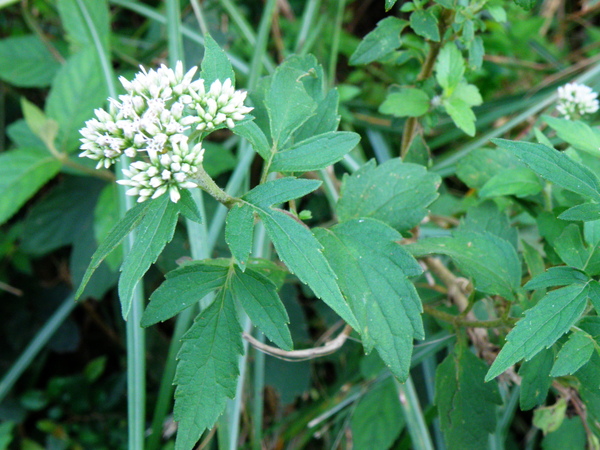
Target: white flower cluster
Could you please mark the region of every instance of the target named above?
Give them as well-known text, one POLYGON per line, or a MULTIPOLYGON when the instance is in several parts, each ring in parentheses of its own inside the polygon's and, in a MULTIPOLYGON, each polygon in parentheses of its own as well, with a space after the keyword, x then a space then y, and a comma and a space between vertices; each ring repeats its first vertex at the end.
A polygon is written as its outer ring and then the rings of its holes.
POLYGON ((89 120, 80 132, 83 136, 80 156, 98 161, 97 168, 103 167, 108 168, 123 154, 131 158, 139 157, 146 160, 133 162, 128 170, 123 171, 127 179, 120 183, 130 186, 129 194, 139 196, 138 201, 155 198, 168 191, 173 201, 177 202, 180 196, 177 189, 197 186, 193 181, 196 167, 202 162, 203 151, 201 145, 189 146, 186 131, 192 127, 199 131, 211 131, 220 126, 235 127, 235 122, 241 120, 253 109, 243 105, 247 92, 235 90, 230 79, 213 82, 207 93, 203 79, 192 81, 197 70, 196 66, 184 74, 182 62, 178 62, 174 70, 162 65, 159 69, 146 71, 143 67, 132 81, 119 78, 127 93, 116 99, 110 99, 109 112, 102 109, 95 110, 96 118, 89 120))
POLYGON ((569 83, 558 88, 558 98, 557 111, 565 118, 569 120, 580 117, 586 114, 591 114, 597 112, 600 106, 598 99, 598 94, 589 87, 585 85, 576 83, 569 83))

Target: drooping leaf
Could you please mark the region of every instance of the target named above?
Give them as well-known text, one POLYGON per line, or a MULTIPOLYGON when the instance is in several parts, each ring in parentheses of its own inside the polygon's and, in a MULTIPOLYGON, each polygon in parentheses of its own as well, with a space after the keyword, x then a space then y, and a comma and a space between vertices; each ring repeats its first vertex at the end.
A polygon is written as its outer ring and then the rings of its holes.
POLYGON ((459 347, 451 354, 437 367, 435 382, 435 402, 438 408, 441 427, 448 448, 459 448, 465 450, 479 450, 488 447, 489 434, 495 431, 496 423, 496 405, 501 404, 501 400, 496 382, 484 383, 484 376, 488 366, 468 350, 459 347))
POLYGON ((522 359, 529 360, 544 348, 548 348, 566 332, 580 316, 585 307, 588 294, 588 288, 587 284, 576 283, 569 286, 554 290, 548 293, 532 308, 526 311, 524 317, 516 325, 506 338, 506 343, 492 365, 486 377, 486 381, 491 380, 522 359))
POLYGON ((442 48, 437 59, 435 67, 435 72, 437 81, 444 90, 448 97, 450 97, 453 91, 461 81, 465 71, 463 56, 457 47, 453 42, 449 42, 442 48))
POLYGON ((544 145, 526 142, 518 142, 499 139, 491 140, 497 145, 510 151, 534 171, 544 178, 551 182, 568 190, 593 199, 600 202, 600 181, 593 172, 570 158, 564 153, 555 150, 544 145))
POLYGON ((390 16, 378 22, 377 27, 363 38, 355 51, 350 58, 350 64, 353 65, 367 64, 376 60, 384 56, 400 47, 402 42, 400 34, 408 24, 407 20, 403 20, 396 17, 390 16))
POLYGON ((198 205, 194 199, 194 195, 202 195, 197 191, 193 193, 186 189, 182 189, 180 192, 181 197, 177 204, 179 211, 184 217, 197 223, 202 223, 203 220, 198 205))
POLYGON ((381 222, 371 219, 356 219, 339 224, 330 229, 317 229, 316 236, 325 248, 324 254, 337 276, 340 287, 361 327, 358 331, 363 339, 363 344, 368 352, 375 347, 382 359, 394 374, 401 380, 405 380, 408 375, 414 338, 424 339, 424 332, 421 317, 422 308, 420 298, 408 277, 419 275, 422 271, 415 259, 398 244, 402 237, 398 232, 381 222))
POLYGON ((226 54, 216 42, 208 33, 204 37, 204 55, 202 60, 200 78, 205 79, 205 87, 207 90, 215 80, 219 80, 223 82, 228 78, 230 79, 233 85, 235 85, 235 75, 231 63, 226 54))
POLYGON ((568 341, 562 347, 557 356, 550 375, 556 377, 573 374, 589 361, 594 351, 596 345, 592 336, 582 331, 574 331, 569 337, 568 341))
POLYGON ((538 194, 544 188, 538 177, 533 171, 525 167, 519 167, 517 168, 504 170, 498 173, 488 180, 478 194, 482 197, 491 197, 509 195, 514 195, 518 197, 523 197, 538 194))
POLYGON ((227 215, 225 233, 225 239, 233 256, 237 262, 242 271, 244 271, 249 257, 252 250, 254 225, 254 211, 249 205, 245 204, 237 203, 230 210, 227 215))
POLYGON ((185 309, 196 304, 203 298, 211 292, 221 288, 225 285, 229 268, 217 260, 207 260, 203 261, 195 261, 184 265, 166 274, 166 280, 151 295, 149 304, 143 314, 141 321, 141 326, 146 327, 169 319, 185 309))
POLYGON ((438 196, 437 190, 441 181, 438 175, 427 171, 423 166, 404 162, 397 158, 386 161, 378 167, 373 159, 350 176, 345 176, 343 180, 340 199, 337 204, 337 211, 340 222, 358 218, 374 218, 386 223, 401 232, 409 230, 420 222, 427 213, 427 208, 438 196))
POLYGON ((259 273, 251 269, 243 272, 236 267, 234 271, 235 276, 231 278, 230 287, 233 297, 241 304, 253 323, 272 341, 284 350, 290 350, 294 347, 288 327, 289 319, 286 310, 277 293, 275 284, 259 273))
POLYGON ((59 172, 61 163, 45 150, 34 148, 22 148, 6 151, 0 154, 0 224, 4 223, 13 216, 29 198, 35 194, 42 186, 59 172))
POLYGON ((109 48, 110 29, 109 8, 106 0, 101 0, 90 2, 83 0, 58 0, 57 4, 62 24, 66 31, 68 38, 75 50, 79 50, 86 47, 90 48, 95 46, 99 42, 105 50, 109 48))
POLYGON ((520 405, 521 410, 526 411, 534 408, 544 403, 553 379, 550 375, 554 359, 554 352, 550 349, 546 349, 541 351, 530 360, 523 362, 518 372, 522 379, 519 395, 520 405))
POLYGON ((431 10, 424 10, 420 9, 413 12, 410 17, 410 23, 411 27, 415 32, 418 35, 435 42, 440 42, 440 37, 437 18, 431 10))
POLYGON ((256 152, 264 159, 268 159, 270 157, 271 149, 268 139, 258 125, 253 121, 244 121, 234 127, 232 131, 236 134, 248 140, 248 141, 256 152))
POLYGON ((243 354, 241 334, 242 330, 237 317, 234 301, 229 290, 223 288, 210 306, 199 314, 191 328, 182 339, 182 346, 177 358, 179 360, 174 381, 176 385, 174 413, 175 420, 179 422, 175 450, 188 450, 194 447, 205 429, 211 428, 225 408, 227 399, 235 397, 237 381, 239 374, 239 356, 243 354))
POLYGON ((119 296, 122 308, 122 314, 124 318, 128 316, 135 287, 151 265, 158 257, 167 243, 171 241, 176 225, 179 212, 177 205, 171 202, 168 195, 164 195, 151 202, 146 214, 138 226, 135 240, 123 263, 119 280, 119 296))
POLYGON ((530 290, 545 289, 551 287, 570 285, 576 283, 585 283, 589 281, 589 277, 580 271, 572 267, 564 266, 550 267, 543 273, 533 278, 523 286, 524 288, 530 290))
POLYGON ((395 92, 389 93, 384 101, 379 108, 379 112, 383 114, 388 114, 397 117, 418 117, 424 115, 429 110, 430 104, 429 96, 422 90, 414 88, 405 88, 395 92))
POLYGON ((0 40, 0 79, 15 86, 22 87, 48 87, 60 66, 58 60, 54 58, 47 48, 36 35, 25 35, 10 37, 0 40))
POLYGON ((542 117, 554 131, 555 130, 559 138, 560 138, 577 149, 587 152, 596 157, 600 156, 600 135, 596 134, 593 129, 583 122, 579 121, 574 121, 546 116, 542 117))
POLYGON ((311 137, 295 144, 290 148, 275 154, 270 167, 270 171, 279 172, 304 172, 322 169, 340 160, 357 145, 360 140, 360 136, 352 132, 336 132, 334 131, 311 137))

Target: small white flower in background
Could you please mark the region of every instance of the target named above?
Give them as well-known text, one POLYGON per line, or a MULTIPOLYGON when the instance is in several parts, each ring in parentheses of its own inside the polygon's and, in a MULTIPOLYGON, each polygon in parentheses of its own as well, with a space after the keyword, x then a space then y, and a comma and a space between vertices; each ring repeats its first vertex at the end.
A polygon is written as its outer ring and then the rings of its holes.
POLYGON ((591 114, 597 112, 600 107, 598 99, 598 93, 594 92, 590 87, 582 84, 574 83, 569 83, 558 88, 558 98, 557 111, 565 118, 569 120, 578 118, 586 114, 591 114))
POLYGON ((191 126, 200 131, 211 131, 220 126, 232 127, 254 108, 244 106, 246 92, 235 89, 229 78, 222 83, 218 80, 212 83, 207 93, 203 79, 192 81, 198 67, 193 68, 184 74, 182 62, 178 62, 174 70, 162 65, 156 70, 142 68, 131 82, 121 76, 120 81, 127 93, 115 99, 109 99, 110 104, 108 112, 102 109, 95 110, 96 118, 89 120, 79 132, 83 135, 80 156, 98 161, 97 168, 108 168, 124 154, 130 158, 143 158, 130 164, 129 169, 123 171, 127 179, 118 182, 131 187, 127 194, 138 196, 138 202, 159 197, 168 191, 172 201, 177 202, 180 197, 179 189, 197 187, 193 179, 202 161, 204 151, 200 143, 190 148, 185 133, 191 126))

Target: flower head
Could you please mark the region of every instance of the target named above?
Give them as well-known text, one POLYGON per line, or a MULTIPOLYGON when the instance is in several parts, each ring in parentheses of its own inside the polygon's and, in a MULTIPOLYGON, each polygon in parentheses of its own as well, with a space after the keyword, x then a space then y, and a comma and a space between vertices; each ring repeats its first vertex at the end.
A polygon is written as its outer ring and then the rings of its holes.
POLYGON ((569 120, 582 116, 586 114, 591 114, 597 112, 600 106, 598 99, 598 94, 589 87, 585 85, 576 83, 569 83, 558 88, 558 100, 557 109, 559 113, 569 120))

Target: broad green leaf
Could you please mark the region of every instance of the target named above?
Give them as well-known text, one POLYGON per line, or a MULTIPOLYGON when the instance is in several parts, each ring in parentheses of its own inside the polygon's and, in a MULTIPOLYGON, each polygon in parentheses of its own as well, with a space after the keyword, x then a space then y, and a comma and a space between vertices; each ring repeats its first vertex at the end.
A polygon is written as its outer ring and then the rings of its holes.
POLYGON ((306 140, 297 143, 290 148, 279 152, 274 155, 269 170, 275 172, 304 172, 322 169, 331 165, 340 160, 357 145, 360 140, 360 136, 352 132, 338 132, 334 131, 315 136, 306 140))
POLYGON ((80 135, 79 131, 93 115, 93 109, 103 106, 107 97, 107 91, 106 84, 98 67, 99 63, 96 51, 92 48, 88 48, 70 57, 57 73, 48 96, 45 109, 48 117, 59 123, 59 131, 57 143, 58 151, 75 151, 79 146, 80 135))
POLYGON ((16 213, 26 201, 34 195, 43 185, 57 174, 61 167, 61 163, 46 151, 35 148, 21 148, 0 153, 0 224, 4 223, 16 213))
POLYGON ((109 233, 105 240, 100 244, 97 250, 92 257, 91 261, 84 275, 81 283, 75 295, 75 300, 80 297, 91 276, 101 263, 122 241, 135 227, 137 227, 148 211, 153 203, 152 201, 147 201, 142 203, 139 203, 129 210, 128 210, 123 219, 116 223, 109 233))
POLYGON ((576 415, 570 418, 566 417, 562 422, 559 428, 555 431, 547 434, 543 439, 541 443, 541 448, 544 450, 564 450, 568 448, 579 449, 585 449, 587 444, 586 437, 586 432, 580 417, 576 415))
POLYGON ((467 43, 468 54, 469 54, 468 60, 469 68, 474 71, 481 69, 485 52, 484 44, 483 40, 481 36, 475 36, 474 39, 467 43))
POLYGON ((6 127, 6 134, 12 142, 15 148, 26 147, 33 147, 43 149, 45 146, 44 142, 35 135, 31 130, 24 119, 18 119, 6 127))
POLYGON ((276 285, 267 278, 254 270, 250 269, 243 272, 236 267, 230 282, 230 287, 233 298, 239 301, 253 323, 272 341, 284 350, 292 350, 293 344, 288 327, 289 320, 286 310, 277 293, 276 285))
POLYGON ((574 206, 565 211, 558 216, 559 219, 571 221, 596 221, 600 216, 600 203, 590 202, 574 206))
POLYGON ((422 219, 427 215, 427 208, 438 196, 437 190, 441 181, 439 175, 427 171, 423 166, 409 163, 403 163, 398 157, 387 161, 379 166, 373 160, 363 165, 360 169, 350 176, 346 175, 343 179, 340 198, 337 204, 337 211, 340 222, 358 218, 373 218, 386 223, 401 232, 407 231, 419 224, 422 219))
POLYGON ((523 166, 510 151, 499 148, 495 149, 481 148, 470 152, 459 161, 457 168, 457 176, 469 187, 475 189, 480 189, 495 175, 505 170, 514 169, 523 166))
POLYGON ((334 88, 329 91, 323 99, 321 99, 317 105, 316 113, 307 120, 296 132, 294 137, 296 142, 304 141, 312 137, 337 130, 339 124, 340 118, 338 114, 338 108, 339 98, 338 89, 334 88))
POLYGON ((38 137, 42 140, 48 149, 53 149, 54 145, 54 141, 58 132, 58 123, 52 119, 48 119, 44 113, 35 105, 22 97, 21 100, 21 105, 26 122, 30 130, 38 137))
POLYGON ((421 36, 429 40, 436 42, 440 42, 440 36, 438 26, 438 20, 431 10, 417 10, 412 13, 410 17, 410 25, 417 35, 421 36))
POLYGON ((75 49, 88 48, 94 47, 97 43, 101 44, 103 49, 109 49, 110 29, 109 7, 106 0, 95 0, 91 2, 83 0, 58 0, 57 4, 62 24, 72 45, 75 49))
POLYGON ((566 415, 567 406, 567 402, 565 398, 559 398, 556 404, 546 407, 539 408, 534 412, 533 423, 535 426, 543 431, 544 435, 550 432, 556 431, 562 423, 566 415))
POLYGON ((569 224, 563 231, 558 238, 553 243, 554 248, 563 261, 568 265, 581 270, 585 269, 589 261, 592 249, 588 249, 584 245, 583 239, 579 227, 574 224, 569 224))
POLYGON ((525 167, 518 167, 501 171, 492 177, 482 188, 478 194, 482 197, 490 197, 510 195, 514 195, 518 197, 523 197, 536 194, 542 191, 543 186, 539 178, 532 170, 525 167))
MULTIPOLYGON (((536 277, 541 274, 545 271, 545 264, 543 256, 539 253, 538 249, 531 245, 525 240, 521 240, 521 243, 523 251, 523 258, 527 266, 528 271, 532 278, 536 277)), ((569 282, 565 284, 570 284, 573 282, 569 282)))
POLYGON ((352 433, 353 450, 389 449, 398 437, 405 425, 404 415, 399 401, 395 384, 393 379, 389 377, 373 386, 358 402, 352 414, 350 421, 350 426, 352 433))
POLYGON ((127 318, 130 310, 134 289, 152 263, 154 263, 167 243, 171 241, 177 222, 179 210, 176 204, 170 201, 169 195, 163 195, 153 201, 138 226, 134 242, 123 263, 119 280, 119 297, 121 302, 123 319, 127 318))
POLYGON ((502 239, 508 241, 517 251, 518 247, 518 232, 516 228, 511 226, 511 222, 505 210, 500 210, 496 203, 490 200, 486 200, 476 206, 469 208, 465 217, 461 220, 460 227, 461 232, 469 233, 470 232, 477 233, 488 232, 502 239))
POLYGON ((263 208, 267 208, 274 205, 278 205, 287 201, 301 197, 312 192, 320 186, 323 182, 316 180, 300 179, 292 177, 286 177, 270 181, 257 186, 243 196, 243 199, 256 206, 263 208))
POLYGON ((518 373, 521 377, 520 402, 520 407, 522 411, 530 410, 544 403, 553 380, 550 374, 554 360, 554 353, 552 349, 546 349, 541 351, 530 360, 524 361, 520 368, 518 373))
POLYGON ((467 229, 463 232, 455 232, 454 237, 445 237, 425 239, 406 247, 414 256, 418 257, 430 254, 443 254, 451 257, 462 272, 473 279, 474 289, 493 295, 500 295, 510 300, 514 300, 514 292, 519 289, 521 277, 521 264, 515 249, 509 242, 488 232, 477 233, 467 229))
POLYGON ((525 289, 532 290, 545 289, 551 287, 570 285, 576 283, 585 283, 589 281, 589 277, 580 271, 572 267, 564 266, 558 266, 547 269, 547 271, 533 278, 523 286, 525 289))
POLYGON ((367 353, 374 347, 394 375, 403 380, 407 379, 411 358, 414 338, 425 339, 421 316, 422 308, 420 299, 413 285, 407 277, 421 275, 422 270, 414 258, 398 244, 402 237, 398 232, 381 222, 371 219, 356 219, 339 224, 330 229, 317 229, 316 236, 325 248, 324 254, 337 276, 339 285, 361 327, 355 331, 360 332, 367 353))
POLYGON ((179 211, 184 217, 197 223, 202 223, 203 219, 201 213, 195 200, 194 199, 194 195, 202 195, 199 191, 193 193, 186 189, 180 190, 181 197, 177 204, 179 211))
POLYGON ((476 131, 475 124, 476 117, 471 108, 466 102, 459 98, 453 96, 443 101, 443 105, 446 111, 450 116, 457 127, 458 127, 470 136, 474 136, 476 131))
POLYGON ((526 142, 522 142, 510 141, 502 139, 491 139, 495 144, 510 151, 534 171, 544 178, 551 182, 568 190, 593 199, 600 202, 600 181, 593 172, 580 164, 574 161, 565 154, 541 144, 537 144, 526 142))
POLYGON ((578 392, 586 407, 587 419, 596 422, 600 421, 600 377, 598 377, 598 373, 600 373, 600 357, 598 352, 594 352, 588 363, 583 366, 574 374, 579 382, 578 392))
POLYGON ((403 20, 396 17, 390 16, 378 22, 376 28, 365 36, 356 49, 350 58, 350 65, 368 64, 386 55, 400 47, 402 43, 400 34, 408 24, 407 20, 403 20))
POLYGON ((556 377, 574 374, 578 370, 589 361, 594 351, 596 345, 592 336, 582 331, 574 331, 569 337, 568 341, 563 345, 557 356, 550 375, 556 377))
POLYGON ((478 106, 482 104, 483 100, 480 93, 476 85, 460 82, 456 87, 452 95, 452 96, 461 100, 469 106, 478 106))
POLYGON ((226 54, 210 35, 206 34, 204 37, 204 55, 202 60, 200 78, 205 79, 205 88, 208 90, 210 86, 215 80, 219 80, 222 82, 229 78, 234 86, 235 84, 235 74, 231 64, 226 54))
POLYGON ((455 43, 449 42, 442 48, 438 56, 435 67, 435 72, 437 81, 444 90, 446 97, 450 97, 455 89, 461 81, 465 72, 464 61, 462 55, 455 43))
POLYGON ((595 133, 593 129, 583 122, 556 118, 548 116, 543 116, 544 121, 546 121, 551 128, 556 131, 558 137, 577 149, 585 151, 597 157, 600 156, 600 136, 595 133))
POLYGON ((484 377, 487 367, 485 363, 474 355, 467 349, 457 347, 437 368, 435 379, 435 401, 438 410, 441 428, 448 448, 466 450, 480 450, 488 447, 489 434, 495 432, 496 424, 496 406, 502 403, 496 382, 484 383, 484 377))
POLYGON ((267 138, 257 124, 253 121, 244 121, 244 122, 236 125, 232 131, 239 136, 248 140, 248 141, 256 152, 265 160, 269 158, 271 153, 271 146, 269 143, 267 138))
POLYGON ((590 221, 586 221, 584 224, 584 238, 587 244, 593 247, 597 246, 600 242, 600 219, 590 221))
POLYGON ((212 260, 193 261, 167 273, 164 281, 159 288, 155 290, 151 296, 150 301, 143 314, 141 321, 141 326, 146 327, 169 319, 190 306, 197 305, 201 299, 213 291, 221 288, 226 284, 229 267, 212 260))
POLYGON ((424 115, 429 110, 430 102, 428 95, 422 90, 414 88, 404 88, 397 92, 389 93, 384 101, 379 108, 379 112, 383 114, 388 114, 397 117, 418 117, 424 115))
POLYGON ((385 10, 388 11, 394 6, 397 1, 398 0, 385 0, 385 10))
POLYGON ((223 289, 209 307, 198 315, 195 322, 182 339, 182 346, 177 357, 178 361, 174 382, 177 386, 175 393, 174 418, 179 423, 175 450, 188 450, 193 448, 205 430, 212 427, 225 408, 227 399, 235 397, 239 366, 239 356, 243 354, 243 348, 241 336, 242 330, 238 320, 235 305, 229 290, 223 289))
POLYGON ((254 211, 249 205, 245 204, 237 203, 229 210, 226 220, 225 239, 233 256, 237 262, 242 271, 244 271, 249 257, 252 250, 254 225, 254 211))
POLYGON ((15 86, 22 87, 46 87, 50 85, 60 65, 57 59, 50 53, 48 49, 40 40, 36 35, 25 35, 10 37, 0 40, 0 79, 15 86))
POLYGON ((585 307, 588 294, 588 288, 587 284, 578 283, 549 292, 532 308, 526 311, 524 316, 516 325, 506 338, 506 343, 492 365, 486 377, 486 382, 494 378, 522 359, 529 360, 544 348, 548 348, 566 332, 575 322, 579 318, 585 307))

